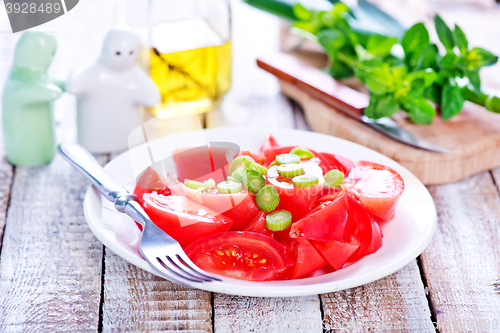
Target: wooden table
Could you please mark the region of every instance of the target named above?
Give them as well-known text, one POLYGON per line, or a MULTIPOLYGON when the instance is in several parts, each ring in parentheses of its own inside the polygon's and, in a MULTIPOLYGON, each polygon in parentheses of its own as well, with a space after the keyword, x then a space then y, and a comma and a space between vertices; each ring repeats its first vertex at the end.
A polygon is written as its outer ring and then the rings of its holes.
MULTIPOLYGON (((154 276, 128 263, 107 249, 93 236, 83 217, 82 202, 88 183, 58 156, 49 165, 33 168, 11 166, 3 158, 0 163, 0 332, 170 331, 179 330, 206 332, 339 332, 393 331, 418 332, 459 332, 472 331, 483 332, 500 331, 500 169, 488 171, 452 184, 428 187, 438 209, 438 228, 432 241, 421 256, 396 273, 366 285, 336 293, 290 298, 258 298, 231 296, 186 288, 154 276)), ((221 110, 207 115, 204 120, 205 127, 240 126, 285 127, 309 130, 302 113, 281 95, 275 78, 257 68, 254 62, 256 55, 279 50, 279 23, 275 18, 235 1, 233 5, 234 67, 234 82, 221 110)), ((58 32, 59 51, 52 67, 53 72, 64 77, 72 67, 88 57, 97 55, 115 9, 113 1, 85 0, 68 14, 45 26, 58 32)), ((499 7, 492 1, 466 2, 410 1, 408 7, 401 7, 403 1, 392 0, 387 9, 405 15, 414 21, 431 17, 430 11, 438 9, 448 21, 458 17, 466 33, 470 31, 477 42, 479 33, 471 22, 475 20, 481 27, 493 27, 489 35, 498 34, 499 7), (413 6, 420 11, 409 11, 413 6)), ((66 94, 55 104, 59 141, 75 141, 75 99, 66 94)), ((0 36, 0 74, 3 82, 11 63, 14 44, 18 36, 5 33, 0 36)), ((500 53, 497 37, 484 46, 500 53)), ((104 164, 112 156, 102 155, 98 159, 104 164)))

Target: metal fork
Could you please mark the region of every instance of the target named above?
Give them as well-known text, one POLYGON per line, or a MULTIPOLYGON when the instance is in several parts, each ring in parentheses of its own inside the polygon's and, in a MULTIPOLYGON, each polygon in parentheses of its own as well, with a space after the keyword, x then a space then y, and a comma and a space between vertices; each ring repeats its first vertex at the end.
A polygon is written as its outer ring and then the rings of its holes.
POLYGON ((192 285, 192 283, 203 283, 223 280, 209 275, 196 266, 185 253, 178 242, 154 224, 140 205, 135 195, 131 194, 108 174, 85 148, 77 144, 62 143, 58 148, 61 154, 70 164, 87 178, 102 194, 108 200, 114 203, 115 210, 126 214, 142 225, 143 229, 139 250, 143 257, 161 276, 184 285, 192 285))

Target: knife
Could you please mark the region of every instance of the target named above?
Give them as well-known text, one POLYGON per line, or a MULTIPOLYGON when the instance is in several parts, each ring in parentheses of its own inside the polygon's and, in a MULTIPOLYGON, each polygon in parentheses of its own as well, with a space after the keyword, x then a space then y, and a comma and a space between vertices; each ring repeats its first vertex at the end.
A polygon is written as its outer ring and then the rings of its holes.
POLYGON ((378 119, 370 119, 363 114, 365 109, 369 103, 369 96, 348 87, 335 80, 331 76, 312 66, 303 62, 295 57, 282 53, 275 53, 275 54, 257 58, 257 65, 282 80, 295 86, 301 90, 342 112, 354 119, 359 121, 379 132, 393 139, 403 143, 418 148, 443 153, 453 153, 453 152, 409 132, 402 128, 390 118, 386 117, 378 119))

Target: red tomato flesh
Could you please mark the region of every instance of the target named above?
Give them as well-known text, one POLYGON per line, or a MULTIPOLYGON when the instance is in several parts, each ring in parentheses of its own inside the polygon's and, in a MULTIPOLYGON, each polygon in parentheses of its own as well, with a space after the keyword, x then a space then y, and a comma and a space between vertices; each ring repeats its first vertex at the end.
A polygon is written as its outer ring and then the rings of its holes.
MULTIPOLYGON (((292 221, 297 221, 310 211, 316 200, 320 194, 323 188, 323 183, 321 182, 313 186, 305 188, 294 186, 292 178, 284 177, 279 174, 277 170, 277 166, 270 167, 265 177, 267 183, 272 185, 277 189, 279 196, 279 203, 276 210, 288 210, 292 215, 292 221)), ((313 159, 301 163, 306 174, 316 174, 320 180, 322 176, 321 170, 318 166, 318 159, 313 159)))
POLYGON ((228 231, 232 224, 232 220, 223 215, 217 213, 200 204, 190 200, 182 196, 167 196, 152 194, 144 194, 144 199, 143 206, 146 212, 154 223, 161 229, 179 242, 182 247, 185 247, 196 240, 208 235, 228 231))
POLYGON ((292 239, 288 238, 286 239, 281 239, 279 242, 286 246, 288 255, 289 255, 293 263, 289 272, 288 273, 288 279, 296 279, 308 276, 319 269, 325 266, 327 263, 320 255, 308 240, 300 238, 292 239))
POLYGON ((271 238, 274 238, 275 232, 272 231, 267 228, 266 223, 266 219, 267 213, 263 212, 265 211, 260 211, 253 219, 242 231, 248 231, 262 234, 267 236, 271 238))
POLYGON ((166 195, 170 195, 170 191, 168 187, 162 182, 161 178, 157 172, 153 168, 148 167, 138 178, 135 188, 133 193, 137 196, 140 203, 144 202, 142 197, 144 193, 149 193, 156 192, 160 194, 166 195))
POLYGON ((347 195, 349 210, 349 214, 347 224, 345 229, 344 238, 347 239, 354 237, 359 240, 360 244, 359 247, 349 260, 355 261, 379 249, 382 243, 382 235, 377 223, 373 219, 371 215, 367 211, 355 198, 350 195, 347 195))
POLYGON ((220 213, 233 220, 231 230, 242 230, 260 211, 252 195, 245 191, 232 194, 222 194, 215 191, 205 191, 201 193, 203 205, 211 209, 216 212, 220 213))
POLYGON ((341 191, 336 193, 336 197, 331 201, 326 201, 322 202, 302 219, 292 224, 290 233, 290 237, 295 238, 305 238, 311 240, 327 241, 334 240, 340 241, 343 240, 344 231, 348 215, 348 209, 347 194, 341 191))
POLYGON ((311 240, 310 242, 315 248, 325 261, 326 261, 336 270, 340 269, 349 259, 359 246, 358 240, 353 237, 348 241, 338 241, 334 240, 330 241, 315 241, 311 240))
POLYGON ((265 281, 274 279, 280 276, 289 266, 290 262, 287 256, 285 247, 273 239, 263 235, 251 232, 240 232, 232 231, 230 232, 214 234, 203 238, 193 243, 185 249, 186 253, 195 264, 202 269, 208 272, 214 273, 233 278, 254 281, 265 281))
POLYGON ((348 177, 344 179, 343 189, 355 196, 368 211, 381 220, 386 221, 394 217, 396 205, 404 189, 404 181, 398 173, 390 168, 376 163, 364 161, 359 161, 351 171, 348 177))

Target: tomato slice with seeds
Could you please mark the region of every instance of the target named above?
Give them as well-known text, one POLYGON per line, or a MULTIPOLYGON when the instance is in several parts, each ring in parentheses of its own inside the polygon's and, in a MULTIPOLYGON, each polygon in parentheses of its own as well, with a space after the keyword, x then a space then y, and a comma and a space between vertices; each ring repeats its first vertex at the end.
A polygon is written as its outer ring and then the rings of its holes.
POLYGON ((342 188, 356 197, 366 209, 379 219, 385 221, 392 219, 394 216, 397 203, 404 189, 404 181, 398 173, 389 167, 375 163, 366 161, 359 161, 351 171, 348 177, 344 179, 344 184, 342 184, 342 188))
POLYGON ((190 200, 182 196, 165 196, 148 193, 143 196, 144 199, 143 206, 146 212, 151 219, 157 226, 179 242, 183 248, 198 239, 211 234, 228 231, 232 224, 232 220, 223 215, 221 215, 196 202, 190 200))
POLYGON ((230 231, 230 232, 214 234, 198 240, 186 248, 185 252, 196 265, 205 271, 233 278, 252 281, 263 281, 272 280, 280 276, 291 264, 284 246, 273 239, 264 235, 252 232, 230 231))

